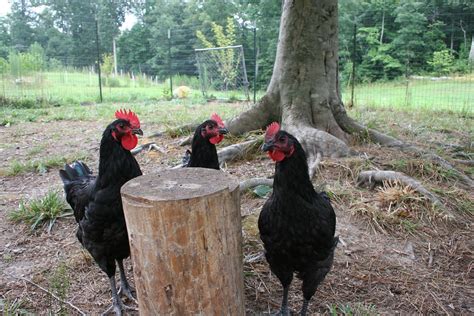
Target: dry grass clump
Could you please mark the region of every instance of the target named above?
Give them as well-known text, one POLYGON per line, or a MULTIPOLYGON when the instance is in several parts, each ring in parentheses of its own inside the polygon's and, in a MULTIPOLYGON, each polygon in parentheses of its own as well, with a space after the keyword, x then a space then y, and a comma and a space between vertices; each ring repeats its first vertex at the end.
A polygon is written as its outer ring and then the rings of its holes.
POLYGON ((431 204, 427 198, 421 195, 409 186, 404 185, 397 181, 393 182, 384 182, 383 186, 376 188, 373 198, 354 203, 351 207, 352 212, 356 214, 368 218, 370 224, 375 230, 383 232, 402 230, 411 233, 415 233, 418 227, 426 225, 432 222, 439 214, 439 213, 431 204))

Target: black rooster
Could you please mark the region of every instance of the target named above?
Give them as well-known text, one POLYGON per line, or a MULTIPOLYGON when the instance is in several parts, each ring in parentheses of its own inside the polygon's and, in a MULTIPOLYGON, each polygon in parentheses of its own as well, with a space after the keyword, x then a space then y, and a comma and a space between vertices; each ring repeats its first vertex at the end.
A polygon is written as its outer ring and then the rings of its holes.
POLYGON ((112 293, 113 303, 106 313, 112 309, 117 315, 121 315, 122 309, 127 308, 118 297, 115 280, 116 262, 119 266, 121 281, 121 291, 133 300, 132 292, 124 272, 123 260, 130 256, 130 251, 126 225, 124 217, 120 192, 121 187, 128 181, 142 174, 140 167, 130 151, 136 146, 138 140, 136 134, 143 135, 138 118, 132 111, 121 111, 115 113, 117 120, 108 125, 103 134, 100 146, 99 171, 96 178, 84 163, 77 161, 70 165, 65 165, 65 169, 60 171, 60 175, 63 182, 67 200, 73 209, 75 218, 79 225, 76 235, 80 242, 90 253, 99 266, 109 277, 112 293))
POLYGON ((280 313, 288 316, 288 291, 295 271, 302 282, 304 301, 301 311, 301 316, 306 314, 310 300, 332 266, 335 248, 338 242, 338 237, 334 237, 336 221, 336 217, 327 195, 315 191, 308 174, 308 167, 305 153, 301 145, 295 137, 280 129, 279 123, 274 122, 267 129, 263 148, 276 163, 273 189, 273 193, 263 206, 258 222, 259 232, 266 251, 265 255, 272 271, 279 279, 283 287, 283 299, 280 313))
POLYGON ((187 151, 183 161, 185 167, 193 167, 210 168, 220 170, 216 146, 214 146, 223 140, 224 134, 228 133, 221 118, 217 114, 213 114, 210 120, 207 120, 197 127, 194 134, 192 142, 192 151, 187 151))

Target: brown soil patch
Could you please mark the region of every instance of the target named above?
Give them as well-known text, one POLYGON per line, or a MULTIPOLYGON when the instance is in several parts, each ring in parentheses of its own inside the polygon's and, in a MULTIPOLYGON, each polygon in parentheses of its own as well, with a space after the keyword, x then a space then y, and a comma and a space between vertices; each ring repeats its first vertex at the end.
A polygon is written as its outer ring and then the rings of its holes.
MULTIPOLYGON (((394 166, 389 161, 396 159, 416 159, 391 150, 368 146, 355 149, 367 153, 367 158, 352 158, 324 161, 313 183, 331 192, 338 217, 337 231, 342 241, 337 248, 334 267, 316 294, 310 306, 310 314, 329 314, 332 308, 338 307, 338 313, 367 314, 474 314, 474 288, 472 280, 473 255, 472 232, 472 213, 459 210, 452 201, 458 192, 472 200, 472 193, 459 188, 455 183, 429 172, 422 176, 428 187, 446 191, 442 201, 459 216, 456 222, 447 223, 435 215, 424 217, 412 227, 408 219, 394 223, 380 223, 376 212, 387 212, 386 207, 378 201, 374 191, 357 188, 354 181, 359 170, 375 167, 390 169, 394 166)), ((70 285, 64 298, 88 314, 99 314, 110 304, 110 292, 106 277, 81 247, 75 236, 76 225, 72 216, 58 220, 50 235, 41 230, 32 233, 26 225, 12 223, 7 218, 8 212, 17 208, 20 200, 41 196, 53 187, 61 191, 62 185, 58 175, 58 168, 52 168, 42 174, 30 172, 0 178, 0 299, 4 302, 22 301, 22 309, 39 314, 58 313, 62 310, 60 304, 43 291, 19 278, 23 277, 54 292, 54 275, 63 264, 66 268, 64 275, 70 285)), ((8 128, 0 127, 0 134, 5 143, 0 149, 3 158, 0 167, 6 170, 14 160, 25 162, 29 160, 54 155, 64 156, 86 152, 88 164, 93 170, 97 169, 98 144, 105 122, 56 122, 19 124, 8 128)), ((282 292, 279 282, 270 272, 264 258, 259 255, 262 250, 255 221, 264 201, 247 192, 242 198, 242 209, 244 232, 246 307, 248 314, 263 313, 276 310, 279 306, 282 292)), ((139 153, 137 157, 144 173, 150 173, 179 163, 185 149, 178 146, 180 139, 161 137, 155 139, 164 153, 155 151, 139 153)), ((226 171, 240 178, 273 175, 273 165, 263 154, 250 161, 241 161, 228 164, 226 171)), ((290 304, 293 310, 298 311, 302 303, 300 283, 295 280, 290 293, 290 304)), ((143 126, 146 132, 155 132, 158 126, 143 126)), ((429 206, 417 205, 429 214, 429 206)), ((125 265, 132 276, 131 265, 129 260, 125 265)), ((74 314, 73 310, 63 307, 67 314, 74 314)), ((151 141, 145 138, 140 143, 151 141)))

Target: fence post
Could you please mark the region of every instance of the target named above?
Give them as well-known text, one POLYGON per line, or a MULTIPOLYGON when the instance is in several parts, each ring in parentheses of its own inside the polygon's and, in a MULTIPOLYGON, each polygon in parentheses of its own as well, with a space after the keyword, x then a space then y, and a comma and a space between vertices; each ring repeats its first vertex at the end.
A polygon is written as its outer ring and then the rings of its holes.
POLYGON ((167 33, 168 37, 168 50, 169 64, 169 68, 170 86, 170 97, 172 100, 173 96, 173 91, 172 72, 172 68, 171 49, 171 33, 169 28, 167 33))
POLYGON ((101 81, 101 77, 100 58, 100 45, 99 41, 98 22, 97 17, 95 17, 95 27, 96 37, 97 55, 98 74, 99 91, 100 95, 100 101, 102 104, 103 100, 102 89, 101 81))
POLYGON ((255 23, 253 30, 253 40, 254 58, 254 71, 253 90, 253 97, 254 105, 256 102, 256 92, 257 88, 256 86, 258 70, 257 58, 256 39, 256 25, 255 23))
POLYGON ((354 106, 354 96, 355 88, 356 64, 356 41, 357 29, 357 25, 358 24, 354 23, 353 30, 353 42, 352 61, 352 71, 351 90, 351 97, 350 108, 354 106))
POLYGON ((405 77, 406 81, 406 85, 405 100, 405 106, 408 107, 409 103, 409 77, 408 73, 409 65, 409 60, 407 60, 406 63, 405 77))

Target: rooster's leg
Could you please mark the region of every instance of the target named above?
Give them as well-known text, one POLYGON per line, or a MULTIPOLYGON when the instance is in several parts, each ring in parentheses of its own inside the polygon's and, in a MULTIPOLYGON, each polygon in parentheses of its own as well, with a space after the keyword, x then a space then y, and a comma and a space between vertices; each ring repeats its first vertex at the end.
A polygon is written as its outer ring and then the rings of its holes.
POLYGON ((280 315, 285 316, 290 315, 289 313, 288 304, 288 300, 289 286, 285 286, 283 289, 283 296, 281 308, 280 313, 280 315))
POLYGON ((309 300, 305 299, 304 300, 303 304, 300 314, 301 316, 305 316, 306 315, 309 303, 309 300))
POLYGON ((107 315, 112 309, 116 316, 121 316, 123 310, 130 310, 137 311, 137 309, 123 304, 118 294, 116 287, 115 277, 113 276, 109 278, 112 294, 113 303, 112 304, 102 315, 103 316, 107 315))
POLYGON ((115 276, 113 276, 109 278, 110 285, 112 293, 112 300, 113 300, 112 304, 102 315, 102 316, 107 315, 112 309, 115 314, 115 315, 120 316, 122 315, 122 311, 124 307, 119 297, 118 296, 116 287, 115 276))
POLYGON ((133 293, 134 289, 130 286, 126 277, 123 264, 123 260, 117 260, 120 272, 121 284, 120 288, 118 293, 121 294, 122 293, 126 296, 131 300, 137 303, 136 298, 133 293))

